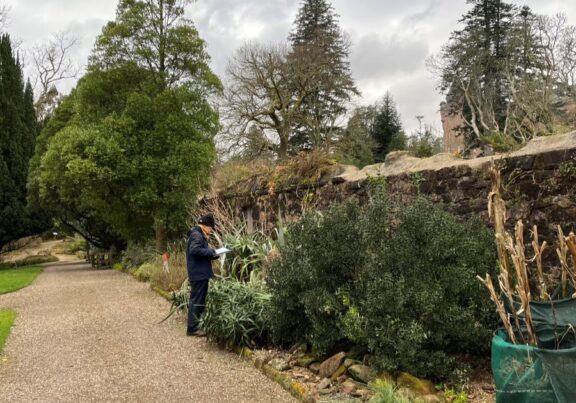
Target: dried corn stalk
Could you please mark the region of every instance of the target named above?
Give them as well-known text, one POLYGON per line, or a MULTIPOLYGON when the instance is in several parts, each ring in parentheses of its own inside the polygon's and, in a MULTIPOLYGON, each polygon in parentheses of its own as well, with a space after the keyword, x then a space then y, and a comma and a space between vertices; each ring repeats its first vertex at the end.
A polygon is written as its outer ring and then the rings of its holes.
MULTIPOLYGON (((568 237, 565 238, 565 242, 568 249, 570 253, 572 262, 572 273, 576 273, 576 235, 572 232, 571 232, 568 237)), ((573 297, 575 297, 574 294, 573 297)), ((576 286, 575 289, 576 291, 576 286)))
POLYGON ((508 276, 507 278, 503 279, 505 284, 511 284, 509 259, 506 251, 505 238, 506 231, 505 228, 505 224, 507 216, 505 203, 501 196, 502 190, 502 184, 500 171, 493 163, 489 171, 491 179, 491 191, 488 197, 488 205, 489 217, 493 220, 495 229, 498 257, 502 274, 508 276))
POLYGON ((574 249, 574 243, 576 240, 573 233, 568 237, 565 237, 560 225, 558 225, 558 237, 559 245, 556 251, 561 265, 561 282, 562 298, 568 298, 568 285, 570 284, 574 290, 576 287, 576 265, 574 262, 574 258, 576 255, 572 254, 572 249, 574 249), (568 255, 570 253, 573 263, 572 267, 568 262, 568 255))
POLYGON ((506 233, 505 238, 507 250, 510 256, 515 270, 516 278, 516 283, 515 290, 516 294, 520 300, 521 308, 516 314, 518 315, 523 313, 526 324, 526 330, 528 334, 528 343, 535 345, 537 340, 534 329, 530 307, 531 297, 530 285, 528 276, 528 272, 524 250, 524 240, 523 242, 524 227, 521 221, 518 221, 515 228, 515 239, 510 234, 506 233))
POLYGON ((542 256, 547 246, 547 242, 545 240, 541 245, 539 242, 538 229, 536 225, 534 225, 532 235, 532 245, 535 255, 533 259, 536 263, 537 269, 536 275, 537 273, 538 288, 540 300, 549 300, 550 296, 547 291, 548 289, 544 275, 543 270, 542 256))
POLYGON ((491 277, 487 273, 485 279, 479 276, 476 277, 486 286, 489 292, 491 300, 495 303, 498 313, 504 325, 507 334, 510 341, 514 344, 516 344, 516 339, 510 320, 503 303, 498 296, 493 285, 491 277))

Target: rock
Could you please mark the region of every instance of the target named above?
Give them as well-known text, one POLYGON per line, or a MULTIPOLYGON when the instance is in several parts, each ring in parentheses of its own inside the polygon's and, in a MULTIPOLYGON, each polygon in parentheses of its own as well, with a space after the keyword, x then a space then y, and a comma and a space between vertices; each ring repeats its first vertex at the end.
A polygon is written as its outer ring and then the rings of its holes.
POLYGON ((330 387, 332 388, 328 388, 320 390, 319 389, 319 394, 322 395, 330 395, 336 392, 337 390, 337 388, 335 387, 330 387))
POLYGON ((345 365, 343 364, 344 365, 340 365, 336 371, 332 374, 331 379, 332 381, 336 381, 341 375, 345 374, 347 369, 345 365))
POLYGON ((304 356, 297 358, 294 362, 295 365, 301 367, 307 368, 315 361, 315 357, 314 357, 310 355, 304 355, 304 356))
POLYGON ((324 361, 320 366, 319 372, 319 376, 323 378, 330 378, 334 372, 338 369, 347 354, 345 352, 341 352, 324 361))
POLYGON ((290 354, 305 354, 307 350, 307 348, 306 344, 302 344, 304 343, 300 344, 297 344, 293 346, 292 347, 289 351, 290 354))
POLYGON ((340 387, 341 392, 348 394, 352 394, 356 389, 356 385, 353 381, 349 380, 347 380, 343 382, 340 387))
POLYGON ((356 389, 353 393, 352 391, 352 396, 363 398, 367 397, 370 393, 370 391, 369 390, 364 388, 365 389, 356 389))
POLYGON ((317 386, 317 388, 318 390, 322 390, 327 388, 331 385, 331 381, 329 378, 324 378, 317 386))
POLYGON ((342 375, 337 378, 337 382, 339 383, 343 383, 344 382, 349 378, 346 374, 342 375))
POLYGON ((356 395, 361 398, 361 399, 366 400, 374 393, 367 389, 359 389, 356 391, 356 395))
POLYGON ((561 208, 565 209, 570 208, 573 204, 569 197, 563 196, 555 196, 552 202, 561 208))
POLYGON ((347 358, 347 359, 344 360, 344 364, 343 365, 347 368, 348 368, 353 365, 359 364, 363 364, 362 363, 361 361, 347 358))
POLYGON ((376 374, 370 367, 363 365, 356 364, 348 368, 348 373, 355 379, 366 384, 376 378, 376 374))
POLYGON ((281 358, 275 358, 271 360, 270 360, 268 364, 270 366, 278 371, 284 371, 290 368, 290 367, 287 361, 281 358))
POLYGON ((315 363, 309 364, 311 365, 307 368, 311 371, 316 374, 318 374, 320 369, 320 366, 321 364, 317 362, 313 362, 315 363))
POLYGON ((420 398, 423 402, 430 403, 440 403, 441 401, 441 400, 437 395, 433 394, 428 394, 430 395, 425 395, 420 398))
POLYGON ((427 380, 420 379, 408 373, 403 372, 399 376, 396 382, 399 387, 404 387, 412 391, 416 394, 420 396, 436 394, 436 390, 433 383, 427 380))

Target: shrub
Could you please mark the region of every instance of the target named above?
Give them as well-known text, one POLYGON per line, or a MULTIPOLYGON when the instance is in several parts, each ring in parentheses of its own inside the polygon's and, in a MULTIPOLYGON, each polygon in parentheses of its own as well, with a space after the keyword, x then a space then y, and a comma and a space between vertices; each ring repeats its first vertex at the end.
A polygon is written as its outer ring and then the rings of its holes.
POLYGON ((414 156, 420 158, 428 158, 443 151, 443 139, 436 136, 431 128, 427 128, 423 133, 416 133, 408 138, 407 150, 414 156))
MULTIPOLYGON (((369 242, 368 259, 358 272, 356 284, 356 298, 359 308, 359 315, 365 322, 365 336, 369 351, 374 354, 374 362, 378 367, 388 370, 406 370, 419 376, 448 377, 457 366, 453 354, 478 352, 487 348, 494 322, 494 314, 482 287, 476 279, 477 274, 496 272, 496 256, 493 236, 478 218, 464 223, 427 200, 421 198, 400 209, 393 223, 388 224, 389 232, 379 243, 369 242)), ((379 209, 369 206, 366 216, 366 232, 369 238, 375 239, 382 234, 382 229, 368 224, 382 215, 379 209)))
POLYGON ((281 258, 272 266, 268 282, 272 293, 270 316, 273 335, 276 341, 283 343, 309 342, 317 352, 329 352, 345 342, 354 344, 372 355, 372 363, 381 369, 391 371, 404 370, 423 377, 446 378, 457 366, 453 354, 480 352, 487 348, 495 317, 482 287, 476 279, 477 274, 494 273, 496 258, 493 237, 479 220, 461 223, 437 206, 421 198, 406 206, 396 206, 389 201, 380 183, 376 182, 369 202, 364 209, 354 202, 334 206, 323 215, 307 213, 300 223, 292 225, 289 229, 285 247, 281 248, 281 258))
POLYGON ((265 342, 268 337, 269 324, 265 314, 270 300, 270 295, 262 283, 258 282, 243 283, 231 278, 210 282, 210 289, 205 312, 202 318, 201 325, 209 338, 228 345, 245 346, 251 347, 258 343, 265 342))
POLYGON ((127 270, 131 271, 135 268, 138 268, 145 263, 151 260, 157 256, 152 240, 142 243, 136 242, 129 242, 126 250, 122 252, 122 256, 121 263, 127 270))
POLYGON ((163 270, 159 267, 153 263, 149 262, 150 263, 145 263, 143 264, 137 269, 133 272, 133 276, 138 280, 144 282, 146 282, 150 280, 150 279, 156 271, 163 270))
POLYGON ((86 241, 82 238, 78 238, 76 237, 70 241, 65 243, 63 248, 63 252, 66 254, 70 255, 74 255, 78 252, 85 252, 87 247, 87 245, 86 241))
POLYGON ((17 261, 5 262, 0 262, 0 269, 9 268, 14 268, 18 267, 35 265, 47 263, 58 262, 58 257, 51 255, 45 256, 35 255, 31 255, 17 261))
POLYGON ((320 353, 326 352, 345 337, 339 322, 348 309, 345 302, 353 286, 354 274, 365 257, 362 253, 361 211, 357 203, 352 201, 332 208, 324 215, 313 213, 305 214, 300 223, 292 224, 288 228, 285 246, 280 249, 281 257, 272 265, 268 280, 268 284, 272 291, 272 301, 270 315, 274 339, 281 343, 308 342, 320 353))

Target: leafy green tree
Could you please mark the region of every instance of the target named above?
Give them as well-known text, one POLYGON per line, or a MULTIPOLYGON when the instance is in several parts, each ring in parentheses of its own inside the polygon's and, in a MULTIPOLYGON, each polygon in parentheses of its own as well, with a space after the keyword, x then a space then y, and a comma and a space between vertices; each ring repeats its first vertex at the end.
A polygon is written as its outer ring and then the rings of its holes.
POLYGON ((315 89, 306 97, 303 107, 303 111, 297 124, 294 128, 300 135, 295 137, 298 141, 297 147, 306 149, 320 146, 329 147, 336 125, 336 120, 346 112, 346 105, 353 95, 359 94, 352 77, 348 59, 350 45, 340 28, 338 24, 338 16, 329 2, 325 0, 303 0, 294 24, 294 28, 288 37, 292 48, 292 56, 302 60, 304 54, 309 63, 316 65, 316 70, 323 72, 315 79, 315 89))
POLYGON ((28 164, 33 152, 36 135, 36 119, 33 106, 32 88, 29 82, 24 84, 22 69, 19 59, 14 55, 9 35, 4 34, 0 36, 0 248, 6 243, 35 231, 38 225, 26 210, 26 182, 28 171, 28 164))
POLYGON ((387 91, 381 102, 376 107, 376 113, 373 124, 371 128, 371 134, 376 144, 375 153, 375 160, 378 162, 384 161, 385 157, 389 152, 404 149, 406 140, 403 131, 401 122, 392 95, 387 91))
POLYGON ((168 233, 180 231, 185 227, 189 207, 195 200, 199 191, 207 184, 211 165, 215 159, 213 137, 218 129, 218 115, 208 101, 208 97, 221 91, 221 83, 208 66, 209 58, 205 51, 205 45, 190 21, 184 17, 184 8, 190 1, 160 0, 135 1, 121 0, 118 6, 116 20, 107 24, 96 42, 86 77, 82 78, 72 98, 74 114, 48 142, 45 153, 40 157, 40 173, 39 190, 40 200, 55 205, 61 202, 74 212, 72 221, 79 224, 90 222, 95 229, 107 228, 112 236, 125 240, 137 240, 155 234, 157 250, 165 250, 168 233), (88 215, 89 220, 78 220, 88 215))
POLYGON ((200 37, 191 20, 185 17, 185 7, 192 3, 192 0, 120 0, 117 9, 116 19, 107 23, 103 29, 102 33, 97 39, 95 47, 90 58, 90 68, 105 70, 123 65, 128 62, 133 63, 153 74, 154 80, 158 85, 172 87, 185 83, 193 89, 207 95, 221 89, 221 84, 218 78, 211 70, 208 64, 209 56, 205 49, 205 43, 200 37))

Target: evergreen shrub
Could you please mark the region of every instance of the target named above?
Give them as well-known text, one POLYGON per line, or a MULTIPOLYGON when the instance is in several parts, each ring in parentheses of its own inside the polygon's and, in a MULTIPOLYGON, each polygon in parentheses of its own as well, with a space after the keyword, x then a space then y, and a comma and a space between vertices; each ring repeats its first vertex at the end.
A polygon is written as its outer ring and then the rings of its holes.
POLYGON ((485 351, 489 347, 490 331, 494 325, 494 314, 482 286, 474 276, 495 272, 496 252, 492 234, 478 219, 461 223, 452 215, 421 197, 404 207, 391 202, 381 184, 376 183, 369 201, 363 208, 356 201, 334 206, 324 214, 306 214, 300 222, 289 227, 286 245, 281 248, 281 256, 272 267, 268 281, 272 294, 270 317, 273 337, 279 343, 307 342, 318 352, 331 352, 345 343, 369 352, 376 367, 390 371, 409 371, 417 376, 445 379, 458 367, 455 355, 485 351))
POLYGON ((341 317, 347 312, 346 297, 352 290, 355 274, 361 261, 366 257, 362 253, 362 245, 361 210, 356 201, 351 201, 335 206, 324 215, 315 211, 304 215, 301 221, 288 227, 285 246, 280 249, 280 257, 271 267, 267 282, 272 292, 270 318, 275 340, 282 343, 308 342, 320 353, 325 353, 345 337, 343 330, 339 325, 341 317))

